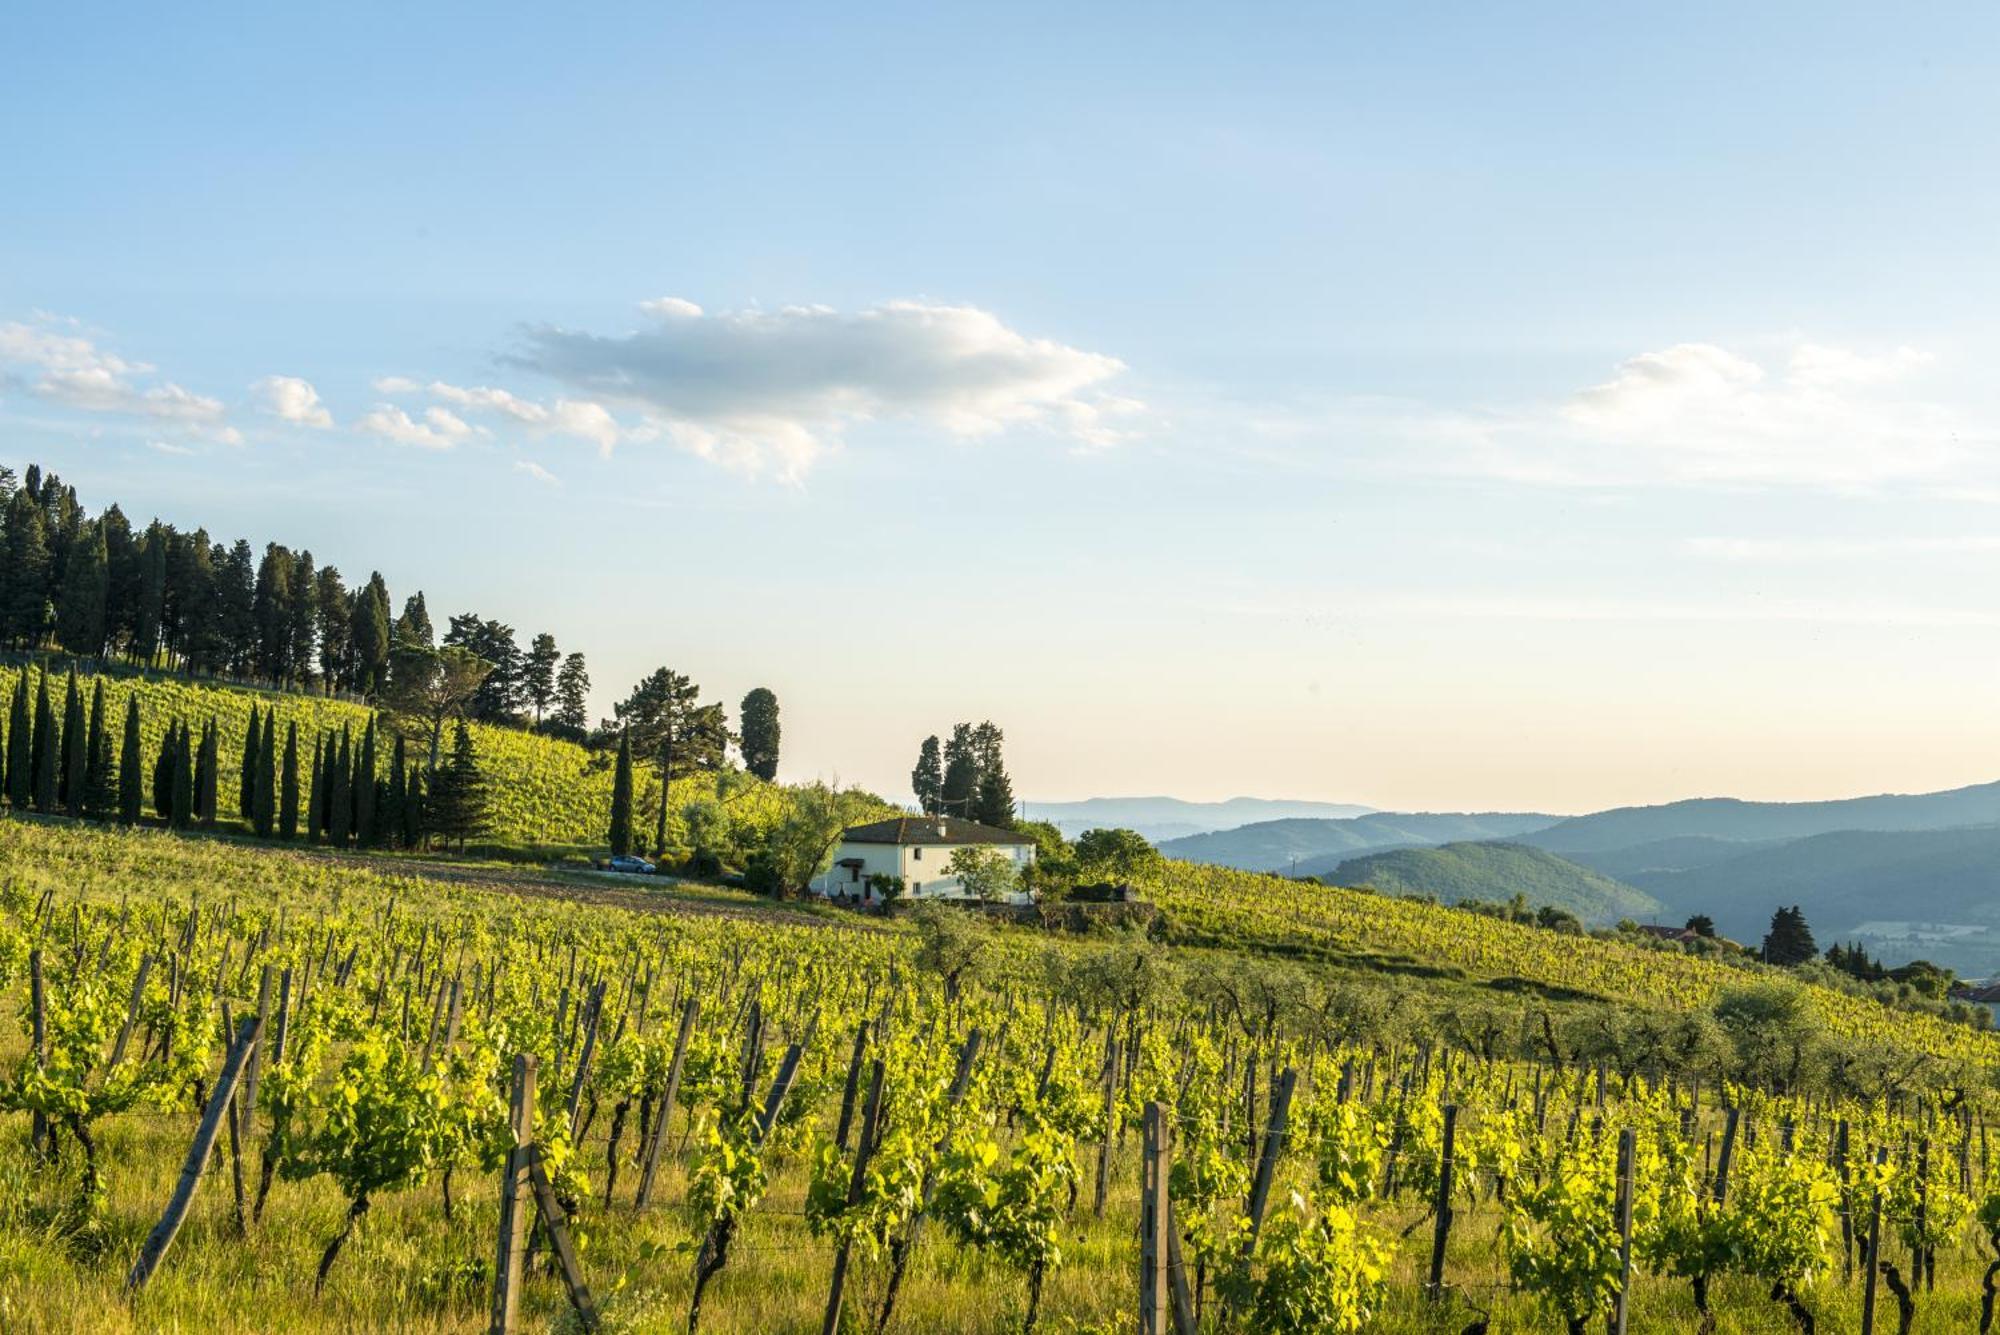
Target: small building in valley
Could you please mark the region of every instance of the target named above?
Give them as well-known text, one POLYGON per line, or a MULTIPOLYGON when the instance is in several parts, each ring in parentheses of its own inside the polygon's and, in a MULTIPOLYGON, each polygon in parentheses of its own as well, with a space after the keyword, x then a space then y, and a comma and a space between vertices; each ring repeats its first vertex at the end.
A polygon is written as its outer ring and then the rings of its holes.
MULTIPOLYGON (((880 902, 883 881, 900 879, 904 897, 911 899, 968 899, 974 897, 948 868, 954 854, 967 849, 988 851, 1005 858, 1017 875, 1034 862, 1036 846, 1032 839, 1020 833, 957 818, 908 815, 848 828, 843 834, 830 867, 810 888, 826 897, 870 904, 880 902)), ((1027 903, 1030 896, 1018 890, 1006 902, 1027 903)))

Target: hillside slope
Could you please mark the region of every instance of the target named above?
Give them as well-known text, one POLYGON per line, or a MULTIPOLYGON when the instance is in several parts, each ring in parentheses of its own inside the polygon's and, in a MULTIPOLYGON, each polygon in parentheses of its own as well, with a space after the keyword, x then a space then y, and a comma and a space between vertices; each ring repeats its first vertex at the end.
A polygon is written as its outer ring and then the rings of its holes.
POLYGON ((1340 860, 1391 848, 1435 845, 1457 841, 1508 839, 1543 828, 1560 818, 1533 813, 1374 813, 1347 819, 1290 819, 1258 822, 1233 829, 1167 841, 1159 847, 1169 858, 1254 871, 1289 871, 1296 858, 1301 876, 1330 871, 1340 860))
POLYGON ((1344 861, 1330 877, 1337 885, 1370 886, 1385 893, 1430 895, 1449 905, 1465 900, 1506 901, 1519 894, 1535 907, 1551 906, 1569 911, 1588 923, 1609 923, 1625 917, 1644 918, 1658 914, 1661 903, 1646 892, 1548 852, 1518 844, 1494 843, 1454 843, 1436 847, 1395 850, 1344 861))
POLYGON ((1660 898, 1674 915, 1707 912, 1723 933, 1750 943, 1761 938, 1776 907, 1798 904, 1822 945, 1853 938, 1894 963, 1921 956, 1978 975, 2000 968, 2000 825, 1933 831, 1841 831, 1750 851, 1731 859, 1680 871, 1635 873, 1632 882, 1660 898))
POLYGON ((1206 803, 1161 796, 1153 797, 1098 797, 1068 802, 1023 802, 1023 818, 1052 822, 1070 838, 1093 828, 1129 828, 1155 841, 1239 827, 1249 823, 1285 819, 1343 819, 1367 814, 1374 809, 1362 805, 1295 800, 1240 797, 1206 803))
POLYGON ((1844 830, 1934 830, 2000 821, 2000 782, 1928 794, 1875 796, 1820 802, 1755 802, 1726 798, 1694 799, 1654 806, 1618 808, 1565 820, 1523 837, 1519 841, 1562 854, 1608 850, 1687 836, 1743 841, 1795 839, 1844 830))
MULTIPOLYGON (((490 793, 488 842, 520 848, 595 847, 608 832, 613 777, 611 756, 595 754, 571 742, 519 730, 472 725, 474 746, 490 793)), ((127 697, 136 691, 140 701, 144 760, 148 772, 170 722, 185 721, 197 731, 210 718, 219 726, 218 814, 225 822, 239 819, 237 779, 250 710, 275 711, 282 741, 286 727, 296 724, 299 734, 302 791, 308 791, 314 737, 348 728, 358 742, 372 711, 361 705, 318 697, 180 680, 105 674, 106 716, 114 743, 121 737, 127 697)), ((743 777, 728 806, 731 825, 752 826, 775 819, 783 803, 775 789, 743 777)), ((673 807, 678 814, 690 803, 716 795, 713 779, 676 781, 673 807)), ((657 811, 658 782, 643 768, 636 776, 635 809, 657 811)), ((0 668, 0 728, 23 676, 20 667, 0 668)), ((60 722, 67 681, 66 669, 48 674, 52 706, 60 722)), ((393 744, 382 719, 380 748, 385 772, 393 744)), ((79 676, 87 708, 96 676, 79 676)), ((423 744, 411 739, 411 760, 421 757, 423 744)))

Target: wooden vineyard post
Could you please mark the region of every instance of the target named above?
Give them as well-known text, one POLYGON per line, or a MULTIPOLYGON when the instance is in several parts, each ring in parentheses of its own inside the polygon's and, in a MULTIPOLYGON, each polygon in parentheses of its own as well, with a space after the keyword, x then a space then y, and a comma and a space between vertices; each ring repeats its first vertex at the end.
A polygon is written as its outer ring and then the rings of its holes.
POLYGON ((1296 1081, 1296 1071, 1288 1066, 1281 1076, 1274 1094, 1269 1121, 1263 1140, 1249 1205, 1250 1229, 1248 1243, 1253 1246, 1265 1215, 1277 1158, 1286 1135, 1289 1107, 1296 1081))
POLYGON ((533 1054, 516 1054, 513 1069, 510 1116, 514 1145, 509 1148, 504 1168, 490 1331, 494 1335, 513 1335, 517 1328, 520 1289, 523 1277, 528 1227, 527 1197, 530 1188, 526 1148, 532 1143, 537 1059, 533 1054))
POLYGON ((1877 1171, 1875 1187, 1872 1196, 1865 1257, 1866 1262, 1861 1335, 1873 1335, 1878 1281, 1878 1257, 1881 1228, 1881 1205, 1880 1170, 1886 1162, 1887 1146, 1878 1147, 1875 1163, 1877 1171))
POLYGON ((1456 1124, 1459 1110, 1457 1104, 1447 1104, 1443 1110, 1443 1121, 1440 1168, 1434 1214, 1435 1221, 1427 1289, 1428 1296, 1435 1301, 1443 1296, 1443 1276, 1448 1236, 1453 1220, 1452 1197, 1456 1124))
POLYGON ((844 1087, 835 1140, 836 1147, 842 1152, 846 1151, 863 1068, 867 1037, 867 1025, 865 1021, 856 1027, 849 1069, 844 1087))
POLYGON ((1854 1231, 1850 1197, 1851 1174, 1849 1160, 1850 1126, 1845 1118, 1838 1123, 1835 1144, 1836 1166, 1842 1190, 1841 1203, 1839 1213, 1842 1237, 1843 1267, 1843 1283, 1851 1283, 1853 1274, 1854 1248, 1854 1231))
MULTIPOLYGON (((865 1183, 866 1170, 874 1149, 885 1070, 885 1062, 878 1058, 872 1062, 859 1142, 855 1152, 855 1162, 846 1199, 847 1208, 858 1206, 865 1183)), ((851 1239, 843 1239, 837 1248, 821 1335, 836 1335, 839 1327, 851 1250, 851 1239)), ((862 1049, 857 1041, 856 1054, 862 1049)))
MULTIPOLYGON (((31 951, 29 956, 31 991, 33 1060, 39 1069, 46 1061, 46 1007, 44 969, 42 951, 38 948, 31 951)), ((31 1144, 37 1156, 47 1154, 50 1135, 46 1114, 38 1108, 31 1115, 31 1144)))
POLYGON ((1727 1112, 1725 1125, 1714 1185, 1713 1195, 1718 1206, 1726 1201, 1728 1182, 1738 1133, 1741 1110, 1732 1106, 1727 1112))
POLYGON ((1627 1335, 1628 1301, 1632 1269, 1632 1224, 1635 1184, 1633 1180, 1636 1143, 1636 1132, 1628 1126, 1621 1131, 1618 1144, 1616 1190, 1616 1217, 1619 1236, 1619 1258, 1620 1274, 1614 1309, 1610 1324, 1610 1335, 1627 1335))
MULTIPOLYGON (((1194 1308, 1188 1285, 1186 1266, 1183 1259, 1180 1233, 1169 1193, 1167 1205, 1167 1260, 1174 1320, 1175 1335, 1198 1335, 1194 1308)), ((1162 1178, 1170 1178, 1170 1165, 1162 1165, 1162 1178)))
POLYGON ((584 1329, 595 1330, 599 1323, 598 1314, 583 1275, 568 1228, 566 1213, 555 1196, 552 1184, 543 1167, 541 1146, 531 1144, 514 1151, 523 1157, 540 1217, 563 1276, 570 1300, 584 1329))
POLYGON ((567 1117, 572 1139, 577 1135, 578 1121, 583 1092, 596 1045, 603 1007, 605 983, 598 981, 589 998, 583 1045, 574 1074, 567 1102, 567 1117))
MULTIPOLYGON (((264 1045, 260 1043, 251 1055, 243 1086, 243 1095, 236 1122, 246 1149, 255 1126, 256 1101, 265 1059, 264 1045)), ((261 967, 258 995, 257 1019, 261 1027, 268 1027, 272 992, 272 965, 266 964, 261 967)))
POLYGON ((644 1208, 649 1202, 668 1122, 677 1097, 690 1038, 699 1013, 699 999, 690 995, 684 1005, 668 1076, 660 1107, 654 1118, 639 1187, 635 1199, 635 1208, 644 1208))
POLYGON ((1107 1040, 1102 1083, 1102 1123, 1103 1137, 1098 1150, 1092 1215, 1097 1218, 1103 1218, 1109 1187, 1109 1162, 1115 1130, 1116 1077, 1120 1047, 1118 1041, 1114 1038, 1107 1040))
POLYGON ((149 1234, 128 1277, 127 1287, 134 1292, 142 1289, 171 1246, 187 1214, 240 1079, 247 1057, 261 1036, 261 1022, 253 1018, 245 1020, 225 1060, 183 1165, 178 1183, 160 1220, 149 1234))
POLYGON ((1169 1296, 1167 1231, 1169 1227, 1168 1158, 1164 1109, 1158 1101, 1147 1103, 1144 1115, 1144 1140, 1141 1185, 1139 1305, 1139 1335, 1167 1335, 1168 1315, 1173 1305, 1169 1296))

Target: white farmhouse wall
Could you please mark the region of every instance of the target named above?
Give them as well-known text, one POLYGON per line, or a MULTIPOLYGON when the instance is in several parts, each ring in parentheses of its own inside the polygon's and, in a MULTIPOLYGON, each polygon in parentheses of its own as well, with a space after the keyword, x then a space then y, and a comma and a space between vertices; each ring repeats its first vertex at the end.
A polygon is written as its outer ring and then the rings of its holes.
POLYGON ((812 890, 824 895, 865 895, 869 876, 879 874, 902 877, 910 898, 963 898, 967 895, 961 880, 947 871, 952 855, 965 848, 996 852, 1008 857, 1018 872, 1033 863, 1036 849, 1031 845, 894 845, 882 843, 842 841, 833 855, 833 867, 812 883, 812 890), (842 867, 841 863, 859 860, 859 868, 842 867))

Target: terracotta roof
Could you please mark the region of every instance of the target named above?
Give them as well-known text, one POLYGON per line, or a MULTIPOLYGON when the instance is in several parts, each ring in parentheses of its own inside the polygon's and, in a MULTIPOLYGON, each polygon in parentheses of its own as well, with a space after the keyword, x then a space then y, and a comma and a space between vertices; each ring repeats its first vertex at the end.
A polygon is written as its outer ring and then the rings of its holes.
POLYGON ((848 828, 843 835, 843 842, 917 846, 1033 845, 1034 840, 1020 833, 957 818, 939 817, 901 817, 848 828))

